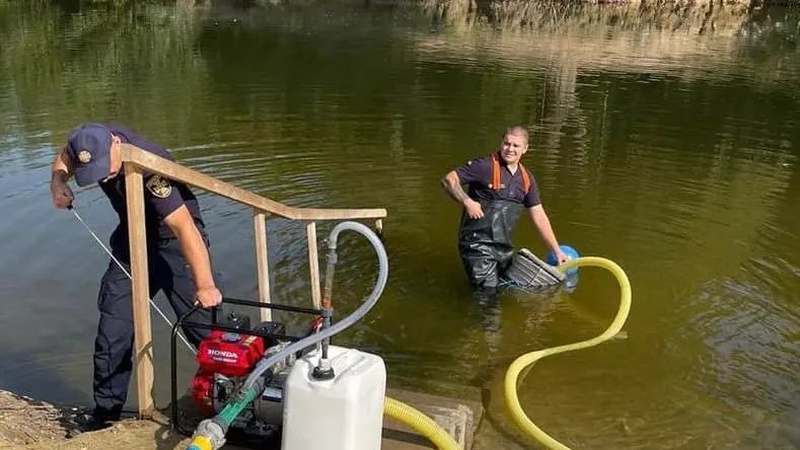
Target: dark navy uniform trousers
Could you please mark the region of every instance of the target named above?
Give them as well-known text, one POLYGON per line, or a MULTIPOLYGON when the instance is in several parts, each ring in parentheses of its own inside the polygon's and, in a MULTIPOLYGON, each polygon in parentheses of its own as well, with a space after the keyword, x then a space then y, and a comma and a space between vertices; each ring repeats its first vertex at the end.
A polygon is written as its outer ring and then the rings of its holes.
MULTIPOLYGON (((132 281, 112 259, 102 279, 98 297, 98 307, 100 316, 94 350, 94 370, 93 387, 96 412, 113 417, 120 414, 126 401, 133 364, 134 331, 132 309, 132 281)), ((180 242, 177 238, 159 239, 157 244, 148 246, 149 287, 151 297, 163 290, 175 314, 180 317, 192 309, 195 299, 195 286, 190 268, 182 253, 180 242)), ((114 256, 124 264, 130 274, 128 240, 121 237, 118 229, 112 234, 111 245, 114 256)), ((208 334, 208 330, 183 328, 183 332, 191 344, 197 347, 201 339, 208 334)), ((191 316, 193 322, 211 322, 211 310, 200 309, 191 316)), ((200 227, 204 241, 208 247, 208 239, 200 227)))

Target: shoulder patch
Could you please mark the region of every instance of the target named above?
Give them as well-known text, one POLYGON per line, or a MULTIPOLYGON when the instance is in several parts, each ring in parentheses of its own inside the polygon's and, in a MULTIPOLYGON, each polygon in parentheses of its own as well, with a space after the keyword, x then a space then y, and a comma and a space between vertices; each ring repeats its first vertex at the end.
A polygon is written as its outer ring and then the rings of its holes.
POLYGON ((146 188, 156 197, 161 198, 166 198, 170 195, 172 191, 172 187, 169 181, 165 179, 159 175, 153 175, 145 184, 146 188))

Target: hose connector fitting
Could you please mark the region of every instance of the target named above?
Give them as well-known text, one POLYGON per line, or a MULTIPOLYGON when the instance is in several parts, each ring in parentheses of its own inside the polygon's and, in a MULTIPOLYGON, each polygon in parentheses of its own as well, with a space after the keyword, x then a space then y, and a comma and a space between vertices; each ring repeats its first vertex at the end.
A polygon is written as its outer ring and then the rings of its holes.
POLYGON ((192 440, 187 450, 216 450, 221 448, 225 443, 225 435, 228 428, 222 424, 215 418, 205 419, 199 423, 192 436, 192 440))

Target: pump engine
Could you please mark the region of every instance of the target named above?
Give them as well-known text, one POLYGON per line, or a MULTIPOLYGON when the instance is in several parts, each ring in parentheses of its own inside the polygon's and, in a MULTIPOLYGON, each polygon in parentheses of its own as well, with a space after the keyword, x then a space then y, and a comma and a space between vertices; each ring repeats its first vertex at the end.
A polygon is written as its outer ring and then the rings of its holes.
POLYGON ((364 316, 376 303, 388 280, 388 258, 379 237, 366 226, 356 222, 344 222, 333 227, 328 240, 328 263, 321 307, 310 308, 226 298, 221 303, 315 315, 310 331, 303 337, 286 337, 282 323, 263 322, 250 329, 248 319, 229 316, 226 324, 189 322, 188 318, 197 310, 197 306, 179 318, 173 326, 171 343, 172 401, 171 419, 174 427, 186 435, 178 419, 176 337, 181 327, 211 329, 211 333, 200 344, 197 355, 198 368, 192 383, 192 396, 199 409, 208 417, 199 422, 192 434, 191 449, 219 449, 226 443, 229 430, 242 429, 247 436, 268 435, 280 427, 281 450, 303 450, 319 446, 321 438, 327 450, 372 450, 380 447, 386 382, 386 369, 383 359, 376 355, 330 344, 331 337, 347 328, 364 316), (331 297, 338 234, 349 229, 364 235, 375 249, 378 257, 378 275, 374 288, 355 311, 334 324, 331 297))
MULTIPOLYGON (((335 441, 325 443, 330 450, 368 450, 380 445, 386 377, 385 364, 379 356, 351 349, 320 343, 298 348, 296 341, 308 339, 324 327, 323 316, 316 317, 305 337, 291 337, 284 334, 284 325, 277 322, 262 322, 251 328, 248 317, 231 314, 223 321, 212 325, 210 334, 200 343, 196 357, 198 367, 191 384, 191 394, 194 403, 206 420, 224 415, 225 408, 233 402, 245 405, 232 419, 225 432, 234 432, 244 440, 271 440, 280 436, 282 450, 306 449, 318 444, 318 436, 307 429, 314 429, 335 441), (262 372, 261 381, 252 402, 237 402, 249 377, 262 372), (260 372, 261 365, 277 356, 279 362, 260 372)), ((183 434, 191 434, 181 429, 177 411, 176 370, 173 364, 173 423, 183 434)), ((236 304, 258 305, 259 304, 235 299, 236 304)), ((173 335, 173 358, 175 349, 175 340, 173 335)), ((222 302, 234 302, 232 298, 222 302)))
MULTIPOLYGON (((249 316, 241 316, 231 313, 222 324, 239 332, 215 329, 200 343, 196 357, 198 368, 191 385, 191 394, 195 405, 203 416, 209 417, 219 412, 235 393, 260 360, 284 348, 290 341, 281 339, 284 335, 285 326, 277 322, 262 322, 251 328, 249 316)), ((287 358, 282 369, 268 380, 263 391, 234 422, 230 427, 240 429, 250 436, 268 437, 281 424, 283 408, 283 382, 291 368, 294 358, 287 358)))

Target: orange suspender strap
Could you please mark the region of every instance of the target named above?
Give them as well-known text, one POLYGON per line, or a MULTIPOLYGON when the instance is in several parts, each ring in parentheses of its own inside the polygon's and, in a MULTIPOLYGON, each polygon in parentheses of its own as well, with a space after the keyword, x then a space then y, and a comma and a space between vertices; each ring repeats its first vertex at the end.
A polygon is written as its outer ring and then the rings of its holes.
POLYGON ((500 172, 500 166, 496 152, 491 155, 492 161, 492 178, 491 183, 489 187, 495 191, 499 191, 501 183, 500 172))
POLYGON ((523 184, 524 191, 526 195, 530 192, 531 186, 531 182, 529 173, 527 169, 520 163, 519 164, 519 168, 522 172, 523 184))
MULTIPOLYGON (((491 154, 492 164, 492 179, 489 187, 497 192, 501 187, 500 175, 500 164, 496 153, 491 154)), ((524 191, 526 195, 530 192, 531 184, 530 176, 526 168, 519 162, 519 168, 522 174, 524 191)))

